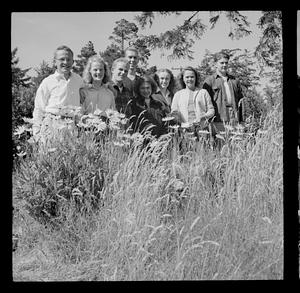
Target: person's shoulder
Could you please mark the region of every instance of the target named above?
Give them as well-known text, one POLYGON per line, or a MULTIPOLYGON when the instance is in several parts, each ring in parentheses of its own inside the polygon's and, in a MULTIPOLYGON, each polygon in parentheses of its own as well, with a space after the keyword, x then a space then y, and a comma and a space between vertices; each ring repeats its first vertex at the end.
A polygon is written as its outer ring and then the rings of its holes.
POLYGON ((71 75, 73 79, 80 82, 81 83, 83 83, 84 82, 82 77, 78 74, 74 72, 73 71, 71 75))
POLYGON ((177 96, 185 92, 186 90, 186 88, 182 88, 182 89, 177 90, 174 95, 175 96, 176 95, 177 96))

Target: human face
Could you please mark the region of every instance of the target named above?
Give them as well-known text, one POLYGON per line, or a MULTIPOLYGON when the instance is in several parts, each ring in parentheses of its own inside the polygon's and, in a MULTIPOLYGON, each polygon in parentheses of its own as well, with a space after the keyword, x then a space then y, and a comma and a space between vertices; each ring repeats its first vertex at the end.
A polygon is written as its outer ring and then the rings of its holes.
POLYGON ((152 92, 151 84, 148 82, 143 82, 140 86, 139 91, 142 96, 146 98, 149 98, 152 92))
POLYGON ((72 53, 65 50, 57 50, 55 56, 55 65, 57 69, 58 73, 62 74, 66 77, 68 77, 70 74, 72 67, 74 60, 73 62, 73 58, 72 53))
POLYGON ((226 75, 227 73, 228 68, 228 64, 229 60, 228 59, 223 57, 224 58, 219 59, 216 64, 217 71, 222 75, 226 75))
POLYGON ((118 62, 112 72, 112 80, 115 82, 119 82, 123 81, 126 76, 127 76, 128 70, 129 65, 123 62, 118 62))
POLYGON ((159 80, 159 84, 161 88, 166 89, 169 85, 171 78, 169 73, 167 72, 160 72, 158 75, 159 80))
POLYGON ((104 77, 105 71, 104 64, 100 62, 92 62, 90 70, 90 74, 91 74, 93 80, 95 81, 102 82, 102 81, 104 77))
POLYGON ((196 89, 195 88, 196 77, 194 72, 190 70, 186 70, 183 75, 183 80, 187 88, 191 89, 192 90, 196 89))
POLYGON ((124 56, 128 59, 129 63, 129 68, 131 69, 135 69, 138 63, 138 53, 135 51, 128 50, 127 52, 126 50, 126 56, 124 56))

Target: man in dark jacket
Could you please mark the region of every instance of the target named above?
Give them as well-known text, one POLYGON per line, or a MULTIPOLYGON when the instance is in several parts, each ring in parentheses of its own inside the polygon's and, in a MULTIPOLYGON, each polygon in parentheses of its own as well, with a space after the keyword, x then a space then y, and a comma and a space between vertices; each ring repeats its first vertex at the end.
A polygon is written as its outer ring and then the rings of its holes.
POLYGON ((228 68, 229 56, 227 53, 222 52, 217 54, 215 59, 216 63, 216 72, 212 75, 206 78, 202 87, 207 90, 211 97, 215 110, 215 114, 212 125, 214 128, 214 132, 224 131, 224 126, 223 122, 228 123, 234 125, 243 121, 243 117, 241 101, 243 96, 241 85, 238 79, 231 75, 227 73, 228 68))

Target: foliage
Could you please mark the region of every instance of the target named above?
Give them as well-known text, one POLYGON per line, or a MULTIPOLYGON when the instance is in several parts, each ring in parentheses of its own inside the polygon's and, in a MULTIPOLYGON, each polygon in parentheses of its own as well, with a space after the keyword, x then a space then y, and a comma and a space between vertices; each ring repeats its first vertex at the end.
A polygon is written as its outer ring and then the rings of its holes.
POLYGON ((36 76, 32 77, 32 82, 33 82, 36 89, 37 91, 37 89, 43 80, 43 79, 47 77, 55 72, 55 67, 54 65, 50 66, 44 59, 40 64, 39 67, 35 68, 36 76))
POLYGON ((81 50, 81 52, 78 56, 77 54, 78 59, 75 59, 75 64, 73 67, 73 71, 81 76, 82 76, 82 74, 86 64, 87 64, 87 61, 91 56, 96 55, 96 52, 95 52, 93 43, 90 40, 81 50))
POLYGON ((118 45, 114 44, 110 44, 103 52, 99 52, 99 54, 105 61, 108 65, 110 69, 111 68, 113 61, 121 57, 123 57, 123 53, 121 49, 118 45))
POLYGON ((97 143, 85 132, 79 137, 65 134, 64 139, 56 145, 46 145, 38 151, 34 149, 24 160, 23 164, 14 175, 14 190, 13 201, 15 209, 14 220, 21 227, 19 248, 15 253, 13 268, 14 279, 18 280, 27 274, 29 280, 40 280, 46 277, 50 281, 83 280, 103 281, 108 280, 201 280, 283 279, 283 231, 282 124, 282 116, 278 108, 274 108, 267 116, 255 137, 234 134, 226 139, 220 149, 211 149, 202 143, 206 140, 194 141, 187 133, 181 138, 185 148, 183 155, 173 144, 177 138, 169 135, 149 142, 148 147, 142 149, 133 143, 129 145, 114 144, 117 134, 97 143), (59 204, 58 213, 51 220, 57 224, 50 227, 49 217, 47 226, 39 224, 31 218, 35 213, 25 213, 26 209, 51 211, 51 202, 59 204), (42 250, 44 257, 30 257, 30 252, 42 250), (18 261, 17 256, 23 257, 23 262, 18 261), (95 197, 99 199, 94 206, 95 197), (28 262, 24 265, 26 257, 28 262))
POLYGON ((21 87, 29 87, 31 83, 30 82, 30 77, 26 76, 27 72, 31 69, 30 68, 23 70, 22 69, 18 67, 19 59, 16 55, 17 55, 18 48, 16 46, 11 53, 11 79, 13 94, 14 95, 17 90, 21 87))
POLYGON ((134 24, 136 23, 131 23, 124 19, 120 19, 122 20, 116 22, 116 27, 114 27, 113 32, 112 31, 113 36, 110 36, 109 39, 110 40, 114 42, 120 47, 122 52, 124 52, 125 47, 124 46, 124 42, 127 41, 127 42, 132 39, 136 39, 137 37, 138 27, 134 24))

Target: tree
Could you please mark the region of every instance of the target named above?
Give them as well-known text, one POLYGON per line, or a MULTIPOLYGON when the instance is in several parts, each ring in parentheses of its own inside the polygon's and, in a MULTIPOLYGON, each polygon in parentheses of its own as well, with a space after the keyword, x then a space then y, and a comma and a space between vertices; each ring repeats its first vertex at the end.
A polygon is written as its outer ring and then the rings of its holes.
POLYGON ((11 54, 11 75, 12 81, 11 79, 12 86, 12 90, 18 90, 21 86, 25 87, 29 87, 31 85, 30 78, 31 77, 26 76, 27 72, 32 68, 25 69, 23 70, 21 69, 17 66, 19 62, 19 58, 17 57, 16 56, 18 48, 16 48, 18 47, 14 48, 11 54))
POLYGON ((117 26, 113 28, 113 36, 110 36, 109 39, 110 40, 114 42, 120 47, 122 52, 124 52, 124 42, 132 39, 136 39, 137 37, 138 28, 135 23, 131 23, 124 19, 120 19, 122 20, 116 22, 117 26))
MULTIPOLYGON (((247 50, 244 50, 244 52, 240 52, 243 50, 236 48, 238 49, 227 49, 221 50, 227 53, 230 57, 228 68, 229 73, 239 78, 244 91, 249 90, 253 88, 258 85, 259 78, 256 74, 256 70, 254 66, 256 62, 255 56, 247 50)), ((214 65, 214 61, 215 57, 218 52, 212 54, 210 51, 206 50, 205 54, 202 60, 200 65, 197 69, 200 75, 200 80, 203 82, 205 78, 215 72, 214 65)))
MULTIPOLYGON (((185 20, 183 24, 178 26, 175 28, 162 33, 158 36, 154 35, 145 36, 144 39, 147 46, 151 49, 165 49, 173 51, 168 57, 172 59, 188 58, 189 60, 193 60, 193 52, 191 49, 196 39, 201 39, 202 36, 207 29, 207 26, 202 23, 201 19, 196 17, 200 11, 191 11, 191 16, 185 20)), ((224 14, 228 19, 232 28, 229 34, 229 38, 240 38, 251 33, 251 32, 248 28, 250 24, 249 23, 246 16, 244 16, 237 11, 215 11, 210 13, 211 30, 215 26, 221 15, 224 14)), ((151 28, 155 16, 154 12, 143 12, 142 14, 135 17, 141 27, 145 28, 148 24, 151 28)), ((166 12, 162 11, 160 12, 156 12, 156 15, 166 16, 173 14, 180 16, 181 12, 166 12)))
POLYGON ((26 75, 30 68, 26 69, 21 69, 18 65, 20 59, 16 56, 18 48, 14 48, 11 54, 11 75, 12 81, 11 79, 12 95, 12 130, 18 125, 23 122, 22 117, 29 112, 30 105, 28 105, 24 99, 23 92, 24 94, 25 89, 29 89, 32 85, 31 78, 26 75))
POLYGON ((142 36, 138 36, 138 28, 135 23, 131 23, 124 19, 120 19, 122 20, 116 22, 117 26, 113 30, 112 34, 109 38, 113 43, 106 48, 104 52, 99 52, 99 55, 109 64, 110 68, 114 60, 120 57, 124 56, 125 42, 129 43, 126 45, 135 47, 138 50, 140 58, 140 63, 137 69, 137 73, 144 74, 146 70, 148 65, 147 61, 151 54, 148 48, 144 38, 142 36))
POLYGON ((47 62, 43 60, 40 64, 39 67, 35 68, 35 73, 36 71, 37 75, 36 77, 32 77, 32 80, 36 89, 37 89, 40 84, 44 78, 45 78, 51 74, 53 74, 55 71, 55 67, 54 65, 50 66, 47 62))
POLYGON ((95 52, 93 43, 90 41, 81 49, 81 53, 78 55, 76 56, 80 59, 73 60, 75 61, 75 65, 73 67, 73 71, 82 76, 82 74, 86 64, 87 64, 87 61, 91 56, 96 55, 96 52, 95 52))
POLYGON ((110 44, 102 53, 100 50, 99 54, 105 61, 108 65, 110 69, 111 68, 113 61, 123 56, 123 53, 121 49, 118 45, 114 44, 110 44))

